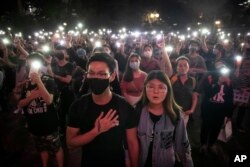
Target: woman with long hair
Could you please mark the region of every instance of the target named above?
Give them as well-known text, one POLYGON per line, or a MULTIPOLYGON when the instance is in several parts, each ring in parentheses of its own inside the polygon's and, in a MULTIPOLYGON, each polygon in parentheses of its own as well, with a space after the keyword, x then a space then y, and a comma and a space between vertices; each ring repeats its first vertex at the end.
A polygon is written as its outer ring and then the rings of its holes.
POLYGON ((143 84, 147 74, 140 69, 140 63, 141 59, 139 55, 135 53, 132 53, 129 57, 126 65, 126 69, 122 80, 120 85, 121 87, 122 94, 125 98, 131 105, 135 105, 139 100, 141 97, 141 96, 143 89, 143 84))
POLYGON ((169 167, 174 166, 176 162, 182 163, 185 167, 193 166, 193 163, 191 155, 191 150, 186 130, 183 119, 180 116, 181 108, 176 103, 173 96, 173 92, 170 81, 165 73, 157 70, 149 73, 144 83, 144 87, 141 100, 137 103, 136 107, 136 111, 138 114, 138 134, 140 146, 140 166, 147 167, 149 166, 154 167, 169 167))

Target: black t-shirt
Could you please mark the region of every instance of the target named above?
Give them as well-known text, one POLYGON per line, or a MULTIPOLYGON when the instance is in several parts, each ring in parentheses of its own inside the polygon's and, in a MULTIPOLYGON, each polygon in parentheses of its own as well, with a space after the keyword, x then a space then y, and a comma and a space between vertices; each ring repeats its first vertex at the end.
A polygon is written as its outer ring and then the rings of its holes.
POLYGON ((77 100, 73 103, 70 109, 68 127, 80 128, 82 134, 87 132, 94 128, 95 121, 102 111, 104 115, 111 109, 115 109, 119 116, 119 125, 97 136, 96 138, 86 145, 82 146, 82 166, 86 167, 91 166, 91 167, 100 166, 120 167, 125 166, 124 148, 125 130, 136 127, 135 112, 132 106, 127 103, 122 97, 113 93, 112 100, 105 105, 98 105, 93 102, 91 94, 83 96, 77 100))
POLYGON ((154 124, 153 126, 153 130, 152 133, 150 137, 150 144, 148 153, 146 162, 144 167, 152 167, 152 158, 153 150, 154 136, 154 132, 156 123, 159 121, 162 116, 163 115, 154 115, 153 113, 149 112, 150 118, 154 124))
MULTIPOLYGON (((67 63, 63 66, 55 65, 54 69, 53 67, 53 72, 57 75, 64 77, 67 77, 65 76, 70 75, 71 77, 74 67, 72 63, 67 63)), ((59 90, 61 90, 68 86, 70 84, 67 84, 58 80, 55 80, 57 84, 59 90)))
MULTIPOLYGON (((184 84, 181 81, 179 76, 173 76, 178 78, 177 79, 176 81, 172 83, 173 93, 174 91, 174 96, 176 101, 182 108, 184 112, 191 109, 192 105, 192 96, 194 92, 195 92, 197 88, 196 87, 196 83, 195 78, 188 77, 184 84)), ((172 82, 172 79, 171 80, 172 82)))
MULTIPOLYGON (((31 101, 27 106, 23 108, 27 122, 29 131, 33 134, 39 136, 49 135, 50 134, 58 130, 58 119, 57 114, 53 106, 53 104, 49 105, 46 105, 46 102, 40 97, 31 101)), ((47 90, 50 94, 54 94, 54 80, 51 78, 47 76, 42 76, 42 80, 47 90)), ((28 97, 31 91, 37 89, 37 85, 32 85, 29 81, 26 86, 22 92, 22 98, 24 98, 28 97)))
POLYGON ((198 93, 204 95, 202 96, 201 109, 201 114, 202 118, 210 121, 214 121, 217 118, 224 118, 225 116, 230 117, 232 116, 233 108, 233 88, 231 84, 229 84, 229 85, 225 83, 221 84, 218 84, 219 76, 219 74, 209 72, 211 73, 206 74, 201 81, 197 90, 198 93))

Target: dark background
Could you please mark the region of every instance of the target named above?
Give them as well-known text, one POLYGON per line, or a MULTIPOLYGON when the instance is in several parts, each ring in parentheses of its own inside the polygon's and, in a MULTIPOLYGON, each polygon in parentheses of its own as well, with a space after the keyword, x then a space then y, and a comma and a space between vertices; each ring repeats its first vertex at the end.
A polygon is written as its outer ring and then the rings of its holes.
POLYGON ((6 28, 3 26, 9 26, 13 27, 17 30, 25 30, 43 28, 54 28, 63 22, 74 25, 81 20, 87 28, 97 28, 101 27, 120 28, 124 26, 131 28, 148 28, 148 23, 144 20, 146 13, 157 11, 160 15, 160 19, 156 22, 153 23, 155 28, 172 29, 181 29, 187 26, 197 25, 197 22, 201 22, 203 26, 211 24, 217 19, 222 20, 223 27, 228 28, 246 29, 250 27, 250 9, 248 0, 8 0, 0 5, 0 28, 6 28))

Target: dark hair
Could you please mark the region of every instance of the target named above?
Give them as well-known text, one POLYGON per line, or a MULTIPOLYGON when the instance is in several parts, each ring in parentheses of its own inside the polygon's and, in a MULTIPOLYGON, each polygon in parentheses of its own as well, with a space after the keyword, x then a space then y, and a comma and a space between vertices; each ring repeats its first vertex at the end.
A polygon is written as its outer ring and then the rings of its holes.
POLYGON ((225 54, 225 50, 223 45, 219 43, 218 43, 214 45, 214 49, 215 48, 221 52, 222 56, 222 58, 225 54))
POLYGON ((59 59, 59 60, 63 60, 65 58, 63 50, 57 50, 52 53, 52 57, 55 57, 59 59))
POLYGON ((189 42, 189 46, 192 44, 197 44, 199 48, 200 46, 201 45, 199 40, 197 39, 191 39, 189 42))
POLYGON ((102 47, 106 47, 110 49, 111 51, 111 48, 109 44, 103 44, 102 47))
POLYGON ((113 73, 115 69, 116 65, 115 63, 115 59, 107 54, 108 53, 94 53, 89 59, 86 66, 86 69, 88 69, 90 63, 93 62, 97 61, 106 63, 108 66, 111 73, 113 73))
POLYGON ((175 60, 177 65, 179 61, 182 60, 186 60, 188 63, 189 65, 190 61, 189 58, 185 56, 181 56, 179 57, 175 60))
POLYGON ((135 57, 139 59, 140 61, 141 59, 141 58, 138 54, 134 53, 132 53, 129 57, 126 64, 126 68, 124 74, 124 80, 128 82, 132 81, 133 79, 133 71, 130 66, 129 64, 131 59, 131 58, 135 57))
POLYGON ((143 52, 146 47, 152 48, 150 49, 153 50, 153 49, 152 45, 148 44, 145 44, 143 47, 143 52))
POLYGON ((150 72, 144 82, 144 87, 141 100, 142 106, 148 105, 149 101, 146 94, 146 86, 150 80, 156 79, 163 83, 167 86, 168 91, 166 97, 163 102, 162 102, 165 114, 166 114, 169 116, 173 123, 176 123, 177 120, 180 116, 181 107, 175 102, 173 91, 170 80, 169 79, 167 75, 163 72, 159 70, 154 70, 150 72))

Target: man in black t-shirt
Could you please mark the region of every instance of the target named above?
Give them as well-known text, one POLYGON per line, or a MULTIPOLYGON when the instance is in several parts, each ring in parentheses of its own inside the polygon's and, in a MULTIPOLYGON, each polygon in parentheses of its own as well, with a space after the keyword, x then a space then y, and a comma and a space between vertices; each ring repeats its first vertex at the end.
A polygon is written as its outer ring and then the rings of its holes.
POLYGON ((49 153, 53 153, 56 155, 57 163, 58 167, 63 167, 63 151, 61 146, 60 139, 58 131, 58 119, 57 114, 53 106, 54 82, 54 80, 48 76, 41 76, 41 72, 38 66, 42 66, 43 60, 42 56, 38 53, 34 53, 28 56, 28 62, 30 69, 29 79, 24 87, 22 91, 22 95, 21 99, 18 104, 18 108, 23 108, 25 117, 26 117, 29 132, 32 134, 35 140, 37 148, 40 153, 42 163, 44 167, 48 166, 48 161, 49 153))
POLYGON ((121 97, 111 92, 109 84, 114 80, 115 76, 114 70, 115 68, 115 62, 113 58, 105 53, 95 53, 89 60, 87 64, 87 73, 86 77, 92 93, 83 96, 75 101, 72 105, 69 112, 69 118, 67 130, 67 143, 70 148, 73 148, 82 146, 82 166, 87 167, 103 166, 116 167, 125 167, 125 157, 124 146, 125 138, 128 145, 129 156, 132 167, 138 166, 138 154, 139 148, 136 133, 136 122, 134 109, 121 97))

